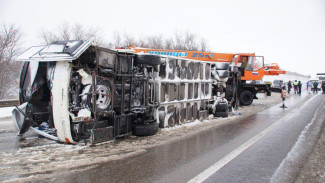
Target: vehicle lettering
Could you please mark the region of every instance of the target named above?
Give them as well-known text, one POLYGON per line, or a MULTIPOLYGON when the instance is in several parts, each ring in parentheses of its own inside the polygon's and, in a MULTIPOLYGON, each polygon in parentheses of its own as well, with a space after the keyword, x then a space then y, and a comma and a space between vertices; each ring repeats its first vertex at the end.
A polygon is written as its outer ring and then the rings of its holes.
POLYGON ((148 51, 148 53, 158 55, 174 56, 177 57, 187 57, 188 53, 184 52, 173 52, 157 51, 148 51))
POLYGON ((205 58, 209 57, 209 54, 199 53, 193 53, 192 56, 192 58, 202 58, 207 57, 205 58))

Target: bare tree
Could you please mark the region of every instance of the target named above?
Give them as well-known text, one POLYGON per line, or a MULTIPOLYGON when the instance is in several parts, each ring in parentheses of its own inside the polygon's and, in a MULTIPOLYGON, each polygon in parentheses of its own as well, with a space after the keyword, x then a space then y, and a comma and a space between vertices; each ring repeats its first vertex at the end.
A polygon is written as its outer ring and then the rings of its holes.
POLYGON ((183 43, 185 47, 186 50, 194 51, 198 50, 198 44, 197 37, 196 35, 192 33, 186 32, 185 34, 184 43, 183 43))
POLYGON ((126 47, 133 46, 145 48, 157 49, 180 50, 203 51, 207 51, 208 49, 207 41, 204 38, 200 39, 196 34, 188 32, 183 33, 179 32, 175 32, 174 37, 164 37, 162 34, 149 36, 145 36, 141 35, 136 37, 124 32, 122 35, 120 32, 114 31, 113 34, 113 39, 111 44, 111 48, 114 47, 126 47))
POLYGON ((74 34, 75 38, 75 39, 80 40, 85 38, 89 36, 84 35, 87 33, 85 33, 84 28, 81 24, 77 23, 72 27, 73 29, 73 31, 75 35, 74 34))
POLYGON ((199 51, 206 51, 208 48, 207 41, 204 39, 200 39, 196 34, 188 32, 175 32, 174 37, 165 38, 162 34, 149 36, 140 36, 136 37, 126 32, 122 33, 115 31, 113 32, 112 41, 105 41, 103 37, 100 34, 98 28, 91 26, 86 27, 81 24, 76 23, 72 24, 65 22, 59 26, 55 32, 51 31, 41 31, 40 37, 45 44, 49 44, 55 41, 60 40, 92 40, 95 45, 104 47, 108 48, 125 47, 135 46, 140 47, 156 49, 184 50, 199 51))
MULTIPOLYGON (((72 34, 71 30, 72 31, 71 25, 68 23, 66 22, 62 24, 59 29, 61 31, 58 33, 62 35, 56 35, 59 37, 63 40, 69 40, 73 39, 71 34, 72 34)), ((74 35, 76 35, 75 32, 74 35)), ((82 28, 81 26, 80 28, 82 28)), ((81 29, 80 31, 82 31, 81 29)))
POLYGON ((151 48, 149 45, 147 38, 148 37, 140 37, 137 42, 137 45, 133 45, 135 46, 143 48, 151 48))
POLYGON ((0 29, 0 99, 6 98, 11 94, 13 94, 13 91, 17 91, 18 75, 19 69, 21 64, 17 62, 13 62, 17 55, 19 54, 18 43, 21 37, 21 33, 20 30, 13 25, 10 25, 2 24, 0 29))
POLYGON ((175 32, 174 37, 174 48, 172 49, 177 50, 186 50, 184 43, 184 39, 181 33, 177 32, 175 32))
POLYGON ((77 23, 73 24, 66 22, 65 22, 59 26, 55 32, 51 31, 42 31, 40 35, 41 40, 46 44, 49 44, 55 41, 62 40, 91 40, 95 45, 104 47, 108 45, 109 45, 100 34, 99 30, 97 27, 91 26, 86 27, 81 24, 77 23))
POLYGON ((202 38, 200 42, 200 47, 199 51, 205 52, 209 51, 208 48, 208 44, 206 39, 202 38))
POLYGON ((115 47, 122 47, 122 37, 120 33, 116 31, 114 31, 113 34, 113 43, 115 47))
POLYGON ((136 46, 138 45, 137 41, 135 37, 127 33, 124 33, 123 38, 124 36, 123 45, 124 46, 128 47, 131 46, 136 46))
POLYGON ((155 49, 160 49, 164 48, 164 40, 162 35, 156 35, 158 36, 153 36, 147 37, 148 44, 150 48, 155 49))
POLYGON ((166 40, 165 38, 164 49, 166 49, 170 50, 174 49, 174 42, 172 38, 167 38, 166 40))

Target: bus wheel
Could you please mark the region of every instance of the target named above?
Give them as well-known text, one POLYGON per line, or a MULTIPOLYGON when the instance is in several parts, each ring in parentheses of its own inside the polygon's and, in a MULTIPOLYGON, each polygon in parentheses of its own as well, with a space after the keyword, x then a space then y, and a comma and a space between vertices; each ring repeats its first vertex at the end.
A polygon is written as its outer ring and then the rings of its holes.
POLYGON ((156 134, 158 131, 158 123, 154 122, 152 123, 146 124, 142 124, 134 125, 132 128, 132 134, 136 136, 150 136, 156 134))

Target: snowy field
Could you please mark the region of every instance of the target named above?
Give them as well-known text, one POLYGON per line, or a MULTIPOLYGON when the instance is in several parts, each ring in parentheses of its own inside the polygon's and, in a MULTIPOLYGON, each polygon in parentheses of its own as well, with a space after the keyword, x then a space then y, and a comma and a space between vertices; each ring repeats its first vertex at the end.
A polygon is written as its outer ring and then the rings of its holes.
POLYGON ((3 107, 5 108, 0 108, 0 118, 7 118, 12 116, 11 111, 12 113, 12 110, 16 107, 3 107))

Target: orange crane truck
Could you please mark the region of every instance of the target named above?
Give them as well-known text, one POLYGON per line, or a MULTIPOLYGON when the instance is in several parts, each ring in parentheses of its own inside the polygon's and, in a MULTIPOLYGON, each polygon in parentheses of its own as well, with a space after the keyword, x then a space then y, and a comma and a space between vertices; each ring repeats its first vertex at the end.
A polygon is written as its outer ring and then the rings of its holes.
POLYGON ((229 103, 229 107, 237 107, 238 102, 242 105, 249 105, 253 103, 253 99, 257 99, 256 93, 266 93, 269 97, 271 94, 271 83, 261 83, 260 81, 264 75, 276 75, 283 74, 287 73, 279 68, 278 64, 273 63, 270 65, 264 65, 264 56, 256 56, 255 53, 223 53, 205 52, 195 51, 173 50, 151 49, 130 47, 137 53, 147 53, 157 55, 171 56, 202 61, 213 62, 222 62, 230 64, 228 81, 226 83, 225 94, 227 99, 229 103))

